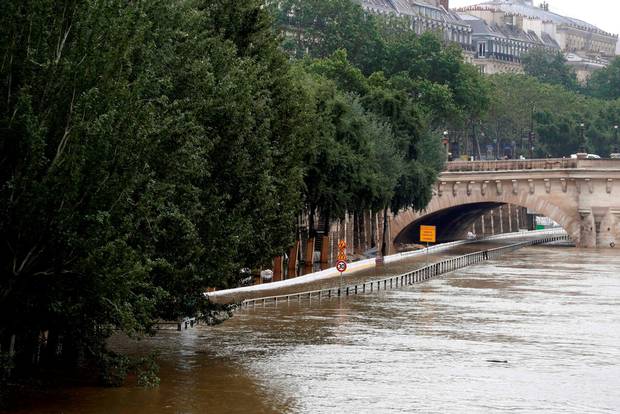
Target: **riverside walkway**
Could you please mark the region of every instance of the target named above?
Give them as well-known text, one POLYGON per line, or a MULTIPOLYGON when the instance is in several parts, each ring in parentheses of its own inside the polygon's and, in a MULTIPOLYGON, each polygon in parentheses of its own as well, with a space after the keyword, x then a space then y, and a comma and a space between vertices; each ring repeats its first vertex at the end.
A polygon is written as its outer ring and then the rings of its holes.
POLYGON ((385 257, 383 262, 387 265, 417 257, 417 262, 409 265, 411 269, 402 273, 379 277, 377 275, 378 268, 374 258, 352 263, 341 280, 339 273, 333 268, 292 279, 270 283, 205 293, 210 302, 216 304, 231 304, 254 305, 258 303, 279 302, 312 297, 323 298, 349 295, 393 288, 425 281, 433 277, 486 260, 490 260, 520 248, 540 244, 570 239, 562 229, 538 230, 537 231, 502 234, 479 241, 460 241, 438 245, 426 249, 398 254, 385 257), (471 247, 469 253, 455 255, 448 252, 460 246, 471 247), (500 242, 505 245, 492 247, 484 243, 491 242, 500 242), (430 255, 433 262, 429 264, 424 263, 430 255))

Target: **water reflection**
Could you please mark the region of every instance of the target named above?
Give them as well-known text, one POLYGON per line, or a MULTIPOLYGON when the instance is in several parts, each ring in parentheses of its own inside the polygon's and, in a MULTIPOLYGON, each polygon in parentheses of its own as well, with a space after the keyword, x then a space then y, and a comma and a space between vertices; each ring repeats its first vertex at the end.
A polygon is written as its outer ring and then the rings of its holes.
POLYGON ((129 386, 121 389, 80 388, 64 390, 34 401, 24 412, 118 413, 323 413, 346 412, 365 413, 434 412, 516 412, 598 413, 615 412, 620 403, 620 252, 538 247, 521 250, 501 259, 465 269, 421 285, 403 289, 341 299, 272 305, 239 311, 233 319, 216 327, 200 327, 180 333, 166 333, 138 344, 121 341, 113 345, 136 353, 157 348, 162 354, 161 387, 151 391, 129 386))

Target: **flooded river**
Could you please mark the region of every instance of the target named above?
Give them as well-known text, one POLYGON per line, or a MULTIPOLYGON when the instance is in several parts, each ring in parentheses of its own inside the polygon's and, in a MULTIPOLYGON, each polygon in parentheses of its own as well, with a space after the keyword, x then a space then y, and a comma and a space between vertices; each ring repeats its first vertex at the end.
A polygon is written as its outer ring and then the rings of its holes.
POLYGON ((25 413, 374 413, 484 413, 493 412, 610 413, 620 411, 620 250, 596 251, 562 247, 532 247, 407 288, 340 299, 274 305, 239 310, 232 319, 216 327, 201 326, 181 332, 166 332, 137 344, 119 340, 112 345, 132 353, 158 349, 161 361, 161 387, 145 390, 133 385, 115 389, 89 388, 62 389, 26 402, 25 413))

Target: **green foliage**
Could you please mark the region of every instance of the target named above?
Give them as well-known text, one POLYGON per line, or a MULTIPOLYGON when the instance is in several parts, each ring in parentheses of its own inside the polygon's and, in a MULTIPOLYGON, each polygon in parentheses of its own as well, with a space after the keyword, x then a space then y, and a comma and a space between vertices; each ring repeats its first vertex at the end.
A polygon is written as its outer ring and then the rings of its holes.
POLYGON ((276 18, 276 22, 283 32, 285 40, 282 47, 298 59, 308 55, 313 58, 324 58, 330 56, 339 49, 346 50, 351 61, 356 66, 366 73, 370 73, 379 64, 383 46, 376 24, 375 17, 364 12, 360 5, 350 0, 286 0, 267 2, 276 18))
MULTIPOLYGON (((488 105, 487 91, 481 77, 474 67, 464 62, 461 49, 455 45, 444 46, 440 40, 435 34, 428 32, 418 36, 410 30, 391 31, 385 37, 386 47, 386 56, 384 60, 384 71, 388 75, 406 74, 414 83, 409 89, 416 92, 421 101, 434 111, 439 121, 473 118, 479 117, 486 109, 488 105)), ((394 24, 391 20, 383 23, 389 25, 394 24)))
POLYGON ((138 385, 147 388, 152 388, 158 386, 160 382, 158 375, 159 371, 159 367, 156 361, 157 354, 139 357, 131 357, 113 352, 109 351, 102 351, 97 360, 100 384, 107 387, 119 387, 123 385, 128 375, 132 373, 136 374, 136 381, 138 385))
MULTIPOLYGON (((396 18, 374 18, 348 0, 283 1, 265 8, 261 0, 193 0, 136 2, 71 0, 66 2, 5 0, 0 7, 0 160, 0 341, 15 333, 24 343, 45 331, 63 336, 66 353, 98 359, 104 383, 118 384, 133 365, 125 359, 105 352, 105 339, 116 329, 135 336, 151 332, 155 319, 193 315, 205 307, 203 292, 208 286, 235 287, 240 267, 261 267, 292 244, 298 212, 304 206, 329 218, 364 210, 422 208, 430 201, 431 187, 445 159, 437 132, 447 124, 480 117, 487 107, 487 90, 478 73, 463 62, 459 49, 445 45, 434 35, 415 36, 396 18), (269 9, 273 11, 284 38, 278 37, 269 9), (282 47, 292 56, 305 59, 292 63, 282 47)), ((153 363, 144 360, 140 382, 156 385, 153 363)), ((27 347, 17 350, 16 361, 31 361, 27 347)))
MULTIPOLYGON (((436 130, 443 131, 448 123, 461 124, 466 120, 482 116, 489 104, 487 86, 475 68, 464 63, 461 50, 455 46, 446 46, 435 34, 429 33, 417 37, 404 19, 393 16, 384 17, 365 14, 360 6, 348 1, 333 0, 317 2, 290 1, 286 2, 274 2, 272 6, 289 52, 296 57, 305 56, 303 68, 313 74, 333 81, 339 91, 357 96, 367 116, 373 114, 390 128, 395 152, 403 159, 394 161, 396 187, 385 190, 385 195, 370 203, 360 201, 353 186, 344 188, 338 184, 344 177, 351 182, 359 181, 367 184, 363 192, 373 199, 376 191, 364 171, 372 165, 364 166, 336 144, 324 144, 319 147, 334 149, 336 157, 328 155, 329 150, 321 150, 322 156, 308 162, 309 168, 306 180, 308 205, 311 213, 316 207, 328 216, 351 210, 351 200, 355 209, 390 206, 393 211, 411 207, 423 209, 430 200, 432 186, 445 158, 436 130), (373 50, 373 55, 359 52, 373 50), (424 145, 426 157, 420 156, 424 145)), ((324 113, 316 116, 323 125, 332 125, 326 120, 341 119, 324 113)), ((337 110, 349 114, 353 113, 341 109, 347 106, 342 100, 337 110)), ((337 137, 341 125, 336 123, 333 127, 337 137)), ((329 103, 324 103, 319 108, 329 108, 329 103)), ((364 159, 371 159, 372 155, 366 154, 364 159)))
POLYGON ((99 356, 97 361, 99 365, 98 369, 99 375, 99 382, 103 385, 109 387, 118 387, 123 384, 130 370, 131 361, 129 357, 111 352, 106 352, 99 356))
POLYGON ((611 100, 620 99, 620 57, 617 57, 612 60, 608 67, 598 70, 592 74, 591 78, 588 80, 587 91, 593 96, 598 98, 611 100))
POLYGON ((0 289, 0 340, 13 333, 25 337, 47 330, 64 333, 66 339, 93 356, 113 328, 135 335, 149 331, 154 319, 194 314, 202 304, 205 287, 235 285, 238 268, 257 266, 289 245, 301 199, 305 103, 296 101, 300 86, 294 81, 286 55, 281 52, 269 16, 258 1, 239 2, 233 7, 223 2, 125 2, 113 1, 91 2, 75 0, 68 3, 3 1, 1 48, 5 63, 0 68, 0 131, 0 231, 3 235, 0 289))
POLYGON ((157 387, 160 383, 160 379, 158 375, 159 371, 159 367, 156 361, 157 354, 153 354, 148 356, 139 358, 133 363, 135 369, 137 374, 137 383, 141 386, 147 388, 152 388, 157 387))
POLYGON ((543 83, 532 77, 520 75, 509 75, 505 74, 488 77, 491 92, 491 108, 483 121, 483 128, 486 133, 486 144, 497 142, 501 145, 515 143, 519 154, 529 156, 527 145, 527 134, 532 126, 537 137, 534 143, 534 157, 568 157, 579 149, 581 141, 581 122, 585 125, 584 134, 586 138, 588 151, 605 157, 609 154, 614 144, 614 135, 613 126, 618 124, 620 117, 620 106, 617 101, 605 101, 588 97, 577 92, 570 91, 561 86, 543 83))
POLYGON ((574 70, 567 65, 567 61, 562 52, 556 51, 552 52, 541 48, 533 48, 526 53, 521 57, 525 73, 537 79, 542 82, 554 85, 559 85, 571 90, 578 90, 577 78, 574 70))

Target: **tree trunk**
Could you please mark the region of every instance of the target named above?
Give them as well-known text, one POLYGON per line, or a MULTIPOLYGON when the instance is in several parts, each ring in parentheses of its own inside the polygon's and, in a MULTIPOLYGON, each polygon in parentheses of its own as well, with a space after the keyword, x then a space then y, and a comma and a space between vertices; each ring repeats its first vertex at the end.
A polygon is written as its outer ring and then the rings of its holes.
POLYGON ((308 238, 313 238, 315 235, 315 209, 311 206, 309 210, 308 221, 309 228, 308 231, 308 238))
POLYGON ((388 208, 389 207, 385 206, 383 212, 383 226, 382 237, 381 250, 381 254, 384 258, 387 254, 387 237, 388 215, 388 208))

